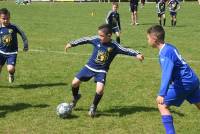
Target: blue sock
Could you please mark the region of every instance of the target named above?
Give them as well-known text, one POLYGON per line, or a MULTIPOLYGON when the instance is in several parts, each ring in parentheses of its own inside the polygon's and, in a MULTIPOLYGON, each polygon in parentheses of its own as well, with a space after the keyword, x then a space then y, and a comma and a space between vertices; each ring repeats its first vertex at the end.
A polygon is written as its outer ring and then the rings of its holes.
POLYGON ((170 115, 162 115, 162 122, 165 128, 166 132, 166 134, 175 134, 175 129, 173 123, 173 117, 170 115))

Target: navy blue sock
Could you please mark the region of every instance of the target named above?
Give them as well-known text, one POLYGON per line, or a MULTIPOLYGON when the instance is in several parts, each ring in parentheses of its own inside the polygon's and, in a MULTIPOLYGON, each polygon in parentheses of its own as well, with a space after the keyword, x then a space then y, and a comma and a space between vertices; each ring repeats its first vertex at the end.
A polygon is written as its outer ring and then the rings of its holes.
POLYGON ((94 97, 93 103, 95 107, 96 105, 96 108, 101 99, 103 95, 104 94, 98 94, 96 93, 94 97))
POLYGON ((118 42, 120 45, 120 37, 116 37, 117 44, 118 42))
POLYGON ((79 87, 74 88, 73 86, 72 88, 72 94, 75 100, 76 99, 77 99, 78 94, 79 90, 79 87))
POLYGON ((166 20, 165 18, 164 21, 163 26, 165 26, 166 20))
POLYGON ((173 123, 173 117, 170 115, 162 115, 162 122, 165 128, 166 132, 166 134, 175 134, 175 129, 173 123))
POLYGON ((176 26, 176 21, 174 21, 174 26, 176 26))

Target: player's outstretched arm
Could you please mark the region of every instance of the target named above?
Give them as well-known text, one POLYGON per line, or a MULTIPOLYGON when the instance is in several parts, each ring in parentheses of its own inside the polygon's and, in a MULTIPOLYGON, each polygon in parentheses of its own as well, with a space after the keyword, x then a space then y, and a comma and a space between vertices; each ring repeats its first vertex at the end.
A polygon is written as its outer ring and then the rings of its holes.
POLYGON ((116 42, 112 42, 116 45, 117 49, 117 53, 120 54, 122 54, 136 57, 138 60, 143 61, 144 59, 144 57, 139 51, 127 48, 122 47, 121 45, 116 42))
POLYGON ((142 62, 144 60, 144 56, 142 54, 138 54, 137 56, 136 54, 136 58, 142 62))
POLYGON ((72 47, 70 43, 67 43, 65 47, 65 51, 66 53, 68 49, 72 47))

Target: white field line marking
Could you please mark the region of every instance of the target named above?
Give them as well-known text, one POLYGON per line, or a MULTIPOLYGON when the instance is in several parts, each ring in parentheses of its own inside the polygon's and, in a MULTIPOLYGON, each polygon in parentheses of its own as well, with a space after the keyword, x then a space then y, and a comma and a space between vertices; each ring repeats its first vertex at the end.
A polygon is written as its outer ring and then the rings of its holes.
MULTIPOLYGON (((38 49, 32 49, 28 50, 31 52, 35 52, 50 53, 65 54, 72 55, 88 56, 92 55, 91 54, 87 54, 85 53, 86 54, 81 53, 83 54, 79 53, 68 52, 60 51, 46 50, 38 49)), ((187 62, 192 63, 200 63, 200 60, 187 60, 187 62)), ((150 60, 158 60, 158 58, 146 57, 145 58, 145 59, 150 60)), ((132 58, 130 56, 120 55, 118 55, 118 57, 127 58, 132 58)))

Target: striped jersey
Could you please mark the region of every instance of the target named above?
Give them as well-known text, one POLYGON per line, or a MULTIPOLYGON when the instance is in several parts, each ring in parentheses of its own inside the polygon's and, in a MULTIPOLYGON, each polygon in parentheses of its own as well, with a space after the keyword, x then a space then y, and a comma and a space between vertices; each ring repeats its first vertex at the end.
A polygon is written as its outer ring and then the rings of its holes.
POLYGON ((165 12, 165 1, 164 0, 160 0, 159 2, 158 0, 157 7, 157 13, 162 14, 166 13, 165 12))
POLYGON ((104 72, 106 73, 109 69, 110 64, 117 54, 122 54, 131 56, 135 56, 140 53, 139 52, 134 50, 125 48, 123 47, 115 41, 113 40, 109 41, 111 42, 105 43, 101 43, 99 37, 100 36, 94 36, 90 37, 84 37, 80 39, 76 40, 70 42, 71 46, 74 47, 78 45, 88 44, 92 44, 93 46, 93 52, 86 65, 89 69, 94 71, 97 72, 104 72))
POLYGON ((28 48, 28 41, 26 36, 22 30, 17 26, 13 24, 9 24, 8 26, 4 27, 3 28, 0 24, 0 53, 8 55, 6 54, 17 54, 18 48, 18 44, 17 33, 21 36, 24 44, 24 48, 28 48))
POLYGON ((176 12, 178 10, 179 6, 177 5, 179 5, 179 1, 177 0, 170 0, 168 4, 169 6, 169 11, 172 12, 176 12))
POLYGON ((113 29, 114 28, 119 28, 121 31, 120 17, 119 13, 115 11, 112 11, 112 10, 108 12, 106 19, 106 23, 111 25, 113 29))

